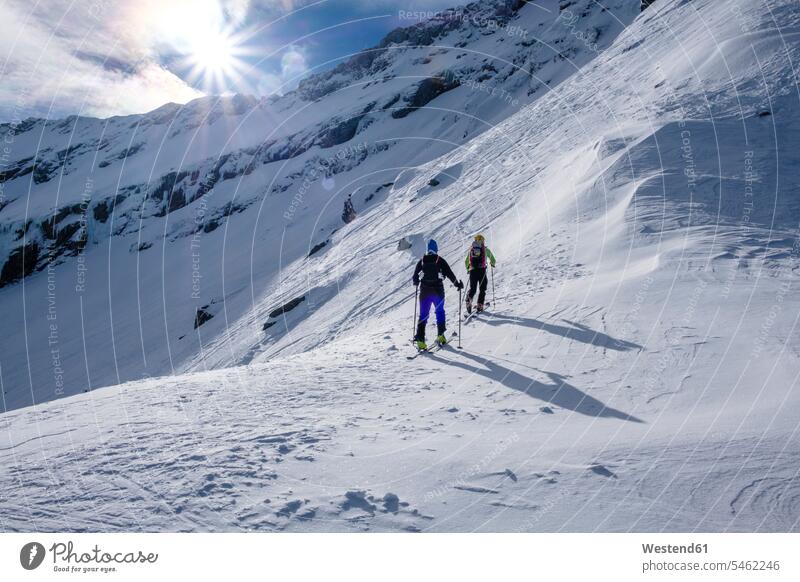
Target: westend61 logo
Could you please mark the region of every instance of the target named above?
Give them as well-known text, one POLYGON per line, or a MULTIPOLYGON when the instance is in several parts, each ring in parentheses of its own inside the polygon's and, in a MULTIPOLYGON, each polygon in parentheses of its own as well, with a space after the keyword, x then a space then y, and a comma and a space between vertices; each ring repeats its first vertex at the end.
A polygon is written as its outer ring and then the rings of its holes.
POLYGON ((53 569, 57 572, 80 572, 84 573, 97 572, 115 572, 117 564, 151 564, 157 562, 159 555, 155 553, 145 553, 141 551, 129 552, 106 552, 96 545, 88 551, 76 552, 72 540, 66 543, 56 542, 47 551, 41 543, 33 542, 25 544, 20 551, 20 564, 27 570, 37 569, 43 562, 48 551, 52 557, 53 569))

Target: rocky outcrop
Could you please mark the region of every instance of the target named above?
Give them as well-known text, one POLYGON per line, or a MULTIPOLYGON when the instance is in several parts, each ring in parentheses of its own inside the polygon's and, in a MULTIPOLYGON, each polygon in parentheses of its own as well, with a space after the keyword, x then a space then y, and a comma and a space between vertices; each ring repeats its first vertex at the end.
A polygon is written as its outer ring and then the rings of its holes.
POLYGON ((29 275, 34 271, 38 262, 40 253, 40 247, 37 243, 33 242, 16 248, 11 252, 0 273, 0 287, 16 282, 29 275))
POLYGON ((459 86, 461 81, 455 76, 450 73, 446 72, 441 75, 425 79, 418 84, 415 90, 410 97, 406 100, 407 106, 403 108, 393 111, 392 118, 399 119, 405 117, 417 109, 423 107, 438 96, 459 86))
POLYGON ((196 329, 214 317, 208 310, 207 312, 208 305, 207 305, 197 309, 194 324, 194 328, 196 329))

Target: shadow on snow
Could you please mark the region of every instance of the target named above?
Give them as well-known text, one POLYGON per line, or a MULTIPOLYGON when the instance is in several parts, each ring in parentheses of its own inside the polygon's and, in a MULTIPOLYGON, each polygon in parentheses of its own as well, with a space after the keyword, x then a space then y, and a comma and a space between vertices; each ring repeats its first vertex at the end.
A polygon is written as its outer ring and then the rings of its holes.
POLYGON ((441 357, 435 354, 429 355, 432 359, 496 381, 507 387, 561 408, 571 410, 589 416, 611 418, 640 423, 644 422, 631 415, 607 406, 600 401, 588 395, 566 381, 565 377, 551 372, 544 372, 553 383, 540 382, 500 365, 495 362, 461 350, 457 354, 477 362, 478 366, 441 357))
POLYGON ((583 343, 618 351, 642 350, 643 346, 635 343, 615 338, 581 324, 564 319, 569 326, 548 323, 535 319, 513 316, 491 314, 488 318, 482 319, 480 323, 488 325, 497 326, 510 324, 537 329, 583 343))

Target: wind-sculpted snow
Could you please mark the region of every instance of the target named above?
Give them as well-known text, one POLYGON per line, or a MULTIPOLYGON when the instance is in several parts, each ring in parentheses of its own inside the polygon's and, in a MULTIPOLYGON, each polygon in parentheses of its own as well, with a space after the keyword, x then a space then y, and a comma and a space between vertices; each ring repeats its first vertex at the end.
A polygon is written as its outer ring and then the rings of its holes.
MULTIPOLYGON (((800 52, 796 10, 792 1, 661 0, 639 14, 639 3, 528 3, 494 27, 431 24, 397 34, 374 58, 362 57, 302 85, 321 99, 312 105, 297 92, 258 103, 259 116, 276 116, 275 135, 245 121, 239 145, 197 155, 185 143, 165 148, 186 158, 135 178, 146 188, 100 210, 89 245, 53 269, 30 273, 0 290, 0 314, 11 333, 0 339, 5 403, 0 525, 4 530, 149 531, 798 531, 798 478, 798 270, 800 97, 794 75, 800 52), (458 294, 447 284, 448 346, 412 359, 413 267, 431 237, 461 279, 469 239, 482 231, 498 261, 489 290, 490 308, 457 331, 458 294), (447 70, 462 81, 397 120, 391 113, 414 107, 420 74, 436 77, 447 70), (220 178, 196 200, 197 188, 215 167, 220 178), (147 195, 170 172, 176 173, 160 199, 147 195), (159 216, 177 185, 183 204, 159 216), (345 225, 340 216, 350 194, 356 217, 345 225), (484 73, 510 96, 480 87, 484 73), (417 33, 425 36, 424 49, 402 45, 417 33), (528 38, 508 30, 511 23, 530 31, 528 38), (212 316, 196 326, 199 307, 212 316)), ((12 198, 0 215, 18 218, 21 198, 12 198)), ((44 213, 69 225, 77 216, 48 209, 44 213)), ((170 106, 141 120, 178 114, 170 106)), ((118 163, 147 158, 147 147, 118 163)))

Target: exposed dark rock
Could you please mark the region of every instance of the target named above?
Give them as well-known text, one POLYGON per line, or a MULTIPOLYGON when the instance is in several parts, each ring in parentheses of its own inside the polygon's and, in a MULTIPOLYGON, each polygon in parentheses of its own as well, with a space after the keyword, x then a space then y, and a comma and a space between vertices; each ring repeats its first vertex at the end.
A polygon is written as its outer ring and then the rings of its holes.
POLYGON ((397 94, 386 103, 381 109, 386 110, 392 107, 401 99, 401 95, 397 94))
POLYGON ((45 220, 40 224, 40 228, 45 238, 51 240, 55 240, 56 236, 56 230, 53 216, 50 218, 45 220))
POLYGON ((600 464, 595 463, 587 467, 590 471, 598 475, 602 476, 616 479, 617 475, 604 466, 600 464))
POLYGON ((327 148, 342 144, 348 141, 354 137, 357 131, 358 127, 363 115, 359 115, 348 119, 332 127, 327 128, 320 133, 318 140, 320 147, 327 148))
POLYGON ((164 216, 169 213, 184 207, 189 201, 182 186, 177 188, 175 186, 186 178, 190 176, 190 171, 173 172, 173 171, 163 176, 149 196, 160 201, 167 195, 167 203, 154 215, 158 216, 164 216))
POLYGON ((109 218, 114 205, 113 199, 108 199, 100 202, 96 204, 93 208, 93 215, 95 220, 101 223, 105 223, 109 218))
POLYGON ((82 214, 83 210, 82 204, 79 203, 71 205, 65 206, 58 210, 55 215, 55 223, 57 224, 67 217, 71 215, 77 215, 82 214))
POLYGON ((306 152, 313 144, 312 140, 303 141, 298 142, 298 135, 292 135, 286 143, 275 144, 267 148, 262 160, 264 164, 287 160, 298 156, 306 152))
POLYGON ((417 47, 431 45, 438 38, 458 28, 472 26, 475 17, 484 18, 492 16, 504 22, 525 4, 525 0, 509 0, 505 2, 495 2, 493 7, 486 7, 488 3, 474 2, 461 9, 442 10, 437 18, 393 30, 386 35, 376 47, 363 51, 328 71, 304 79, 299 82, 297 92, 303 100, 314 101, 348 85, 368 74, 376 74, 387 67, 386 53, 391 45, 404 45, 417 47))
POLYGON ((194 324, 194 328, 196 329, 203 324, 213 318, 213 315, 209 313, 206 309, 208 305, 197 309, 194 324))
POLYGON ((118 154, 117 159, 122 160, 134 155, 143 149, 146 143, 139 143, 131 146, 123 150, 118 154))
POLYGON ((33 181, 37 184, 43 183, 48 181, 52 178, 51 172, 53 168, 51 164, 47 162, 39 162, 34 166, 33 171, 33 181))
POLYGON ((12 179, 26 175, 33 171, 33 166, 28 165, 34 157, 28 157, 17 161, 13 166, 0 171, 0 183, 6 182, 12 179))
MULTIPOLYGON (((57 229, 55 243, 57 249, 68 248, 71 250, 81 250, 84 245, 67 247, 67 243, 81 228, 80 222, 74 222, 57 229)), ((78 245, 79 241, 72 241, 78 245)))
POLYGON ((15 248, 10 254, 0 273, 0 287, 18 281, 34 272, 36 266, 40 255, 40 248, 37 243, 31 242, 26 245, 15 248))
POLYGON ((270 312, 268 317, 273 319, 279 317, 292 310, 302 303, 305 299, 305 296, 300 296, 275 309, 271 312, 270 312))
POLYGON ((24 223, 22 227, 17 229, 15 233, 15 240, 20 240, 26 235, 30 228, 34 220, 30 219, 24 223))
POLYGON ((394 182, 387 182, 389 183, 382 184, 375 189, 373 193, 366 197, 364 201, 366 203, 371 201, 375 196, 378 193, 385 188, 393 186, 394 182))
POLYGON ((84 148, 86 144, 80 143, 68 147, 57 152, 56 155, 59 162, 63 163, 69 156, 82 148, 84 148))
POLYGON ((42 121, 41 119, 33 118, 28 118, 15 125, 12 124, 14 134, 19 135, 31 130, 38 122, 42 121))
POLYGON ((403 118, 419 108, 423 107, 438 96, 459 86, 460 82, 458 78, 448 73, 444 73, 443 75, 426 79, 419 83, 415 92, 407 101, 407 107, 397 110, 392 113, 392 117, 398 119, 403 118))
POLYGON ((221 215, 223 217, 227 217, 233 215, 231 214, 240 213, 247 209, 248 204, 237 204, 231 201, 224 205, 221 215))
POLYGON ((158 200, 162 200, 172 189, 176 181, 178 174, 173 171, 163 176, 152 191, 150 196, 158 200))
POLYGON ((310 257, 316 253, 324 248, 328 244, 329 240, 327 240, 317 244, 312 248, 308 254, 308 257, 310 257))
POLYGON ((182 208, 186 205, 186 198, 183 189, 179 188, 172 191, 171 195, 170 195, 167 213, 169 213, 182 208))
POLYGON ((218 219, 213 218, 203 223, 202 229, 204 233, 208 233, 212 232, 220 227, 220 223, 218 219))

